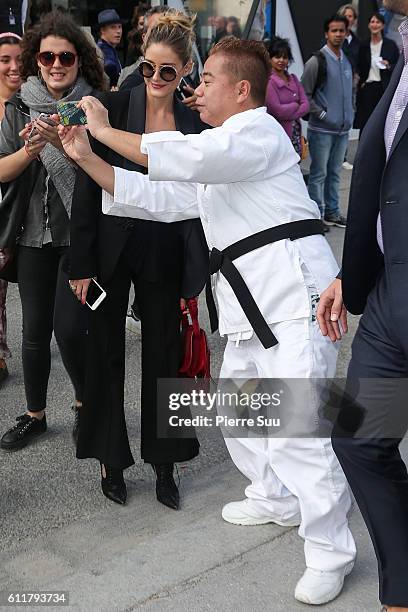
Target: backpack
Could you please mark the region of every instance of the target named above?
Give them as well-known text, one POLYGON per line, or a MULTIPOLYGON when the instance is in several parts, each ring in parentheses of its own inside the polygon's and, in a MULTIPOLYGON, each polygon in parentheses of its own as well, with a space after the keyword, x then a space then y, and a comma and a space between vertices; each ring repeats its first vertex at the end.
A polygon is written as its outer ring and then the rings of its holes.
POLYGON ((318 72, 316 81, 315 86, 313 92, 313 97, 317 90, 325 84, 327 77, 327 63, 325 53, 320 50, 313 53, 311 57, 316 57, 318 62, 318 72))
MULTIPOLYGON (((324 85, 326 81, 327 77, 327 63, 325 55, 321 50, 318 50, 313 53, 311 57, 316 57, 318 62, 318 72, 316 82, 312 94, 313 98, 318 89, 324 85)), ((311 114, 308 113, 302 117, 303 120, 308 121, 311 114)))

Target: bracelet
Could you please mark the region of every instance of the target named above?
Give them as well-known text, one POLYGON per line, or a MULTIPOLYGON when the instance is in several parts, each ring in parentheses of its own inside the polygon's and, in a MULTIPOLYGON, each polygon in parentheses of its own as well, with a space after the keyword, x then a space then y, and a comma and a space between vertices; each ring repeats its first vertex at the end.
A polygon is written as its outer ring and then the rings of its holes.
POLYGON ((28 142, 27 141, 24 145, 24 149, 27 155, 30 160, 39 159, 37 154, 34 158, 29 152, 27 146, 28 146, 28 142))

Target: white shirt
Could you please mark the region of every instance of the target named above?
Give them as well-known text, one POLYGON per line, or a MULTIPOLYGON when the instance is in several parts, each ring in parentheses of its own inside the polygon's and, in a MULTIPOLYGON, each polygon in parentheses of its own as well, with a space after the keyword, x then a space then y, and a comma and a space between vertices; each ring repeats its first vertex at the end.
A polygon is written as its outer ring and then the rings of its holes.
MULTIPOLYGON (((161 132, 143 135, 141 150, 149 155, 149 176, 116 168, 114 197, 103 191, 103 212, 107 214, 169 222, 200 216, 209 247, 216 247, 220 250, 243 238, 271 227, 296 220, 320 218, 318 206, 309 198, 298 164, 299 158, 284 130, 276 120, 262 107, 237 114, 226 120, 221 127, 186 136, 178 132, 161 132)), ((319 292, 327 287, 339 270, 326 239, 321 235, 307 237, 296 241, 284 240, 260 248, 236 259, 234 263, 245 281, 261 312, 268 324, 310 316, 310 305, 307 288, 301 269, 302 262, 306 264, 316 282, 319 292)), ((221 335, 250 330, 250 325, 229 284, 218 272, 212 279, 219 310, 219 327, 221 335)))
POLYGON ((369 74, 366 83, 375 82, 381 82, 381 77, 380 72, 379 63, 378 63, 381 58, 380 54, 383 42, 382 40, 378 43, 370 43, 371 57, 371 64, 369 74))

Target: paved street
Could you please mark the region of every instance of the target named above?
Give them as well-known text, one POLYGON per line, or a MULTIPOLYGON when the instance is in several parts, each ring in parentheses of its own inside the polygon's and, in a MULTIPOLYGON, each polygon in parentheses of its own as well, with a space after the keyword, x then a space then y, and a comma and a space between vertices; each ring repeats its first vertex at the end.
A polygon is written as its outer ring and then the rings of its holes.
MULTIPOLYGON (((200 457, 187 465, 180 465, 182 508, 178 513, 165 508, 155 500, 153 471, 139 461, 140 338, 130 333, 127 338, 126 412, 130 438, 136 462, 126 473, 128 504, 120 508, 101 494, 97 462, 76 460, 70 434, 72 422, 70 407, 73 397, 57 348, 54 342, 48 412, 49 434, 35 445, 14 453, 0 453, 1 484, 0 511, 0 591, 18 590, 69 591, 71 610, 90 611, 204 611, 243 612, 256 611, 289 612, 308 609, 294 600, 293 590, 304 569, 303 544, 295 529, 286 529, 273 525, 258 527, 236 527, 221 521, 220 510, 224 503, 242 498, 246 482, 230 461, 221 436, 213 431, 202 434, 200 457)), ((351 520, 359 551, 355 570, 347 580, 343 595, 329 605, 319 607, 330 612, 376 612, 378 608, 376 567, 374 554, 358 510, 354 509, 351 520)), ((10 378, 0 391, 1 429, 9 427, 16 416, 25 411, 20 352, 21 321, 18 292, 12 285, 8 299, 9 336, 14 358, 9 362, 10 378)), ((210 336, 213 377, 218 374, 224 342, 217 336, 210 336)), ((349 356, 352 330, 342 345, 338 374, 343 377, 349 356)), ((335 227, 328 236, 337 258, 341 250, 344 230, 335 227)), ((342 201, 345 212, 350 173, 345 171, 342 183, 342 201)), ((203 325, 208 329, 207 314, 201 305, 203 325)), ((351 320, 351 330, 355 329, 356 318, 351 320)))

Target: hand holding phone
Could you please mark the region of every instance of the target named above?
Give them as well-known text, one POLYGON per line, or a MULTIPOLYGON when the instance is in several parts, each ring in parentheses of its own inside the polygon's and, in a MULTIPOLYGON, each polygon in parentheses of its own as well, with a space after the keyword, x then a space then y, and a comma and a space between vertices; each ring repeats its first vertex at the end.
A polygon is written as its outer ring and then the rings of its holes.
POLYGON ((106 297, 106 292, 93 277, 91 280, 88 290, 85 304, 86 303, 89 308, 93 311, 97 309, 102 302, 106 297))
POLYGON ((70 287, 76 297, 82 304, 86 304, 92 310, 96 310, 98 307, 106 297, 106 292, 98 283, 94 277, 89 279, 75 280, 76 281, 70 280, 69 283, 70 287))

